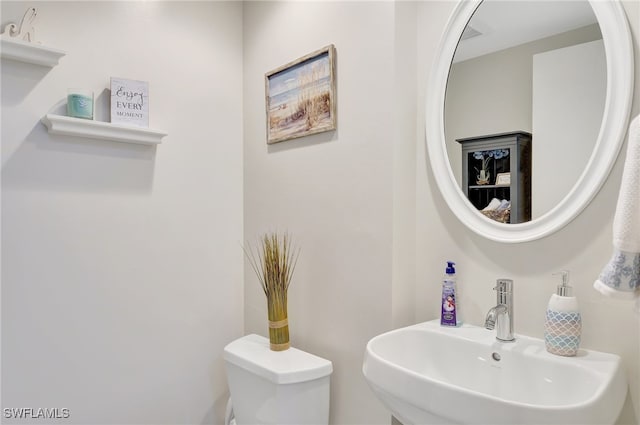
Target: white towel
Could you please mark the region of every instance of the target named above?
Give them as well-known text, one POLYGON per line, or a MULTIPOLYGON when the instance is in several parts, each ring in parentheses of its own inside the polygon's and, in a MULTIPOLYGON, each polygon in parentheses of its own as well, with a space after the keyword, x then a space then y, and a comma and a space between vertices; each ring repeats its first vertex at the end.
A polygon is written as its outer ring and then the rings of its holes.
POLYGON ((613 225, 613 246, 614 250, 612 258, 602 271, 598 279, 594 284, 594 288, 606 296, 625 299, 636 299, 635 310, 640 313, 640 116, 638 116, 630 123, 627 154, 624 166, 622 180, 613 225))

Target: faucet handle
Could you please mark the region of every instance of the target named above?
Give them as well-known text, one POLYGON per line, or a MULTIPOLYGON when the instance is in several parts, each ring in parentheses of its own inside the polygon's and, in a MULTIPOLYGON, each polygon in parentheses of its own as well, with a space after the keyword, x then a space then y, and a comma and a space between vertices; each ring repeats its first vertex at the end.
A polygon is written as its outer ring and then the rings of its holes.
POLYGON ((496 284, 496 285, 493 289, 499 292, 508 293, 513 291, 513 280, 509 279, 503 279, 505 278, 501 279, 497 279, 496 284))

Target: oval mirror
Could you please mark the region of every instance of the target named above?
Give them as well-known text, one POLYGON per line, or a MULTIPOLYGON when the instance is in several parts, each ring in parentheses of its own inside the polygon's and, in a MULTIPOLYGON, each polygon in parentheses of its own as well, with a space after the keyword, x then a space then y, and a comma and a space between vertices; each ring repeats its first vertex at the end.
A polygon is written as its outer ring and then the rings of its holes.
POLYGON ((558 230, 578 215, 593 198, 606 179, 616 159, 626 133, 631 105, 633 85, 633 58, 631 37, 623 8, 617 1, 473 1, 461 1, 456 7, 448 23, 430 75, 427 103, 426 129, 428 154, 435 179, 449 207, 459 219, 473 231, 492 240, 515 243, 538 239, 558 230))

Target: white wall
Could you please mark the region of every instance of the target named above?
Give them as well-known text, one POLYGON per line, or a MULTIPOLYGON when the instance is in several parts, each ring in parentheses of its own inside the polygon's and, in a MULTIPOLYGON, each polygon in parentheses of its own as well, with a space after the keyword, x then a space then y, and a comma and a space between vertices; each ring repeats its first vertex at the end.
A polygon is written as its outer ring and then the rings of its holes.
POLYGON ((20 19, 29 5, 38 7, 37 37, 45 44, 68 52, 51 71, 2 59, 2 408, 54 407, 71 409, 68 424, 163 423, 222 423, 227 392, 221 349, 243 331, 242 198, 242 5, 238 3, 202 2, 2 2, 2 24, 20 19), (67 87, 86 87, 103 96, 111 75, 150 82, 150 127, 169 132, 161 145, 152 147, 49 135, 39 119, 65 96, 67 87))
POLYGON ((606 97, 607 85, 606 59, 603 40, 599 40, 533 55, 532 109, 532 127, 535 143, 532 155, 534 172, 531 177, 532 217, 537 218, 554 208, 575 185, 589 160, 600 129, 606 97))
MULTIPOLYGON (((331 360, 334 366, 331 387, 331 424, 363 424, 388 423, 389 415, 369 390, 361 371, 366 342, 375 335, 391 328, 392 234, 394 127, 396 119, 394 112, 394 4, 390 2, 246 2, 244 8, 244 81, 245 237, 251 241, 266 230, 287 230, 294 235, 302 249, 289 294, 289 319, 292 345, 331 360), (267 146, 265 139, 264 73, 331 43, 337 47, 337 72, 338 130, 267 146)), ((245 332, 267 335, 266 301, 253 272, 245 264, 245 332)))
POLYGON ((418 2, 395 2, 395 25, 394 58, 395 70, 393 142, 394 147, 393 158, 393 218, 392 281, 392 328, 413 324, 415 314, 413 303, 416 287, 416 199, 415 195, 416 187, 415 141, 424 133, 424 127, 418 127, 417 102, 417 25, 410 25, 415 22, 418 2))
MULTIPOLYGON (((550 295, 554 290, 557 281, 550 273, 566 268, 572 272, 571 280, 582 308, 584 321, 582 347, 616 353, 622 356, 630 387, 630 393, 618 423, 632 424, 640 422, 640 320, 631 310, 631 304, 605 299, 592 289, 592 284, 611 256, 612 222, 625 154, 621 154, 608 180, 593 201, 577 218, 555 234, 538 241, 515 245, 498 243, 483 239, 467 229, 449 210, 437 187, 431 170, 424 160, 426 154, 423 140, 417 140, 417 258, 421 259, 417 264, 416 317, 417 322, 438 317, 439 281, 444 260, 451 258, 457 261, 465 321, 481 326, 487 311, 495 301, 494 285, 496 278, 507 277, 515 280, 516 332, 541 338, 543 334, 544 312, 550 295)), ((431 24, 418 26, 419 53, 418 74, 427 75, 435 52, 431 36, 434 31, 442 31, 455 2, 420 2, 418 21, 431 24)), ((624 0, 623 5, 626 11, 634 39, 636 73, 632 114, 636 115, 640 110, 640 55, 638 48, 640 25, 640 2, 624 0)), ((424 97, 428 92, 420 90, 418 117, 424 117, 424 97)))

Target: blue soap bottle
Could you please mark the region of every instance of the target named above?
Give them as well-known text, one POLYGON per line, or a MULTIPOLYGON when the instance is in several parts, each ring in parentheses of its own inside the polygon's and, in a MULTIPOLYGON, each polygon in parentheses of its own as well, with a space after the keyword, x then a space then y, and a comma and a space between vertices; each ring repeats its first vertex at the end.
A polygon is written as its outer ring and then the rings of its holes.
POLYGON ((456 285, 455 263, 448 260, 442 285, 441 320, 441 326, 459 326, 462 324, 462 320, 459 309, 459 302, 456 285))

